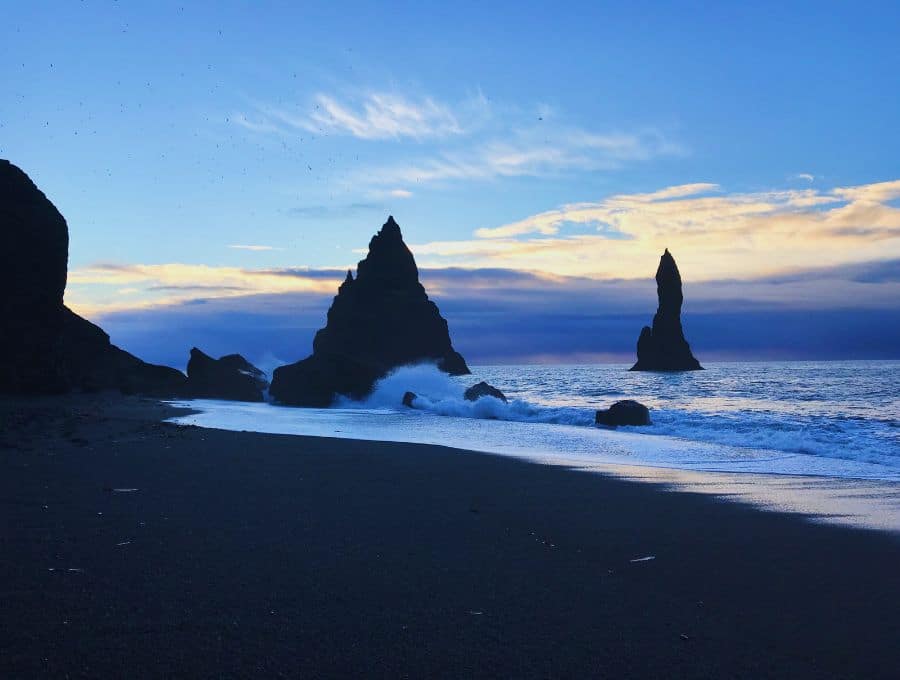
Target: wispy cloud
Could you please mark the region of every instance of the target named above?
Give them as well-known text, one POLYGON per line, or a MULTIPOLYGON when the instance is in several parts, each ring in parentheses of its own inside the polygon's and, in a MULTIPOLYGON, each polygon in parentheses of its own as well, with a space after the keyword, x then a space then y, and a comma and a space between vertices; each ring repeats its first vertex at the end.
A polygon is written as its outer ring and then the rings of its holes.
MULTIPOLYGON (((635 342, 639 329, 651 319, 657 303, 652 268, 636 279, 597 279, 501 269, 422 268, 421 280, 449 323, 455 346, 471 361, 482 363, 537 361, 633 361, 635 342)), ((900 294, 900 259, 849 267, 797 271, 787 276, 749 280, 686 281, 685 326, 700 359, 762 357, 801 358, 896 357, 900 341, 900 313, 895 302, 900 294)), ((200 288, 194 297, 173 305, 103 313, 103 325, 117 342, 147 359, 184 367, 188 347, 198 345, 220 354, 238 351, 253 359, 269 352, 293 361, 310 350, 315 331, 322 326, 334 292, 302 291, 218 297, 200 288)), ((328 280, 335 288, 344 271, 275 270, 285 278, 328 280)))
POLYGON ((344 102, 332 95, 321 93, 314 95, 308 104, 291 106, 257 105, 251 114, 239 113, 232 116, 234 123, 255 132, 292 134, 299 131, 345 135, 365 140, 379 140, 408 138, 418 140, 445 137, 464 134, 467 130, 462 118, 471 116, 475 108, 484 106, 482 98, 466 102, 457 109, 427 96, 415 98, 388 92, 371 92, 344 102))
POLYGON ((295 138, 304 134, 349 136, 361 140, 377 140, 429 142, 410 149, 409 145, 397 145, 384 152, 386 160, 377 165, 351 168, 343 178, 347 187, 364 189, 369 195, 385 195, 395 198, 409 198, 411 186, 439 182, 488 180, 509 177, 557 175, 563 172, 616 170, 626 164, 688 153, 685 146, 655 129, 595 131, 566 123, 562 115, 545 106, 527 109, 490 102, 481 92, 451 105, 428 96, 410 96, 392 92, 371 92, 360 96, 345 98, 319 92, 306 103, 296 105, 255 103, 253 111, 233 114, 229 120, 253 132, 295 138))
POLYGON ((386 166, 367 169, 353 179, 381 185, 402 184, 421 184, 444 181, 467 180, 487 180, 509 177, 553 175, 568 171, 615 170, 627 163, 684 153, 686 149, 655 130, 601 134, 575 128, 544 129, 539 126, 531 126, 472 145, 468 148, 439 152, 432 156, 386 166))
POLYGON ((593 203, 569 204, 504 225, 476 230, 474 239, 425 243, 412 248, 423 263, 432 266, 463 262, 470 266, 494 267, 498 266, 566 274, 627 278, 654 266, 654 261, 666 246, 673 250, 682 269, 692 280, 760 276, 802 267, 830 266, 900 256, 900 209, 891 204, 900 197, 900 180, 826 190, 776 190, 752 193, 725 193, 716 184, 703 183, 672 186, 651 193, 615 195, 593 203), (593 228, 595 233, 584 233, 584 227, 593 228))
MULTIPOLYGON (((75 310, 90 317, 123 310, 152 308, 183 303, 202 297, 225 298, 261 294, 303 293, 332 294, 342 279, 346 270, 329 270, 307 276, 285 275, 284 270, 261 270, 176 263, 160 264, 121 264, 100 263, 69 271, 66 301, 75 310)), ((304 270, 290 270, 297 273, 304 270)))
POLYGON ((284 210, 284 213, 293 217, 308 218, 345 217, 362 213, 376 211, 381 212, 385 208, 382 204, 369 201, 357 201, 359 202, 326 204, 305 205, 297 206, 284 210))
POLYGON ((439 103, 428 97, 415 101, 397 95, 382 93, 371 93, 357 106, 341 103, 332 97, 322 94, 316 96, 315 110, 311 113, 309 129, 330 130, 337 133, 348 134, 361 139, 379 139, 409 137, 419 139, 461 134, 464 130, 448 106, 439 103))
POLYGON ((811 183, 815 181, 815 176, 809 173, 797 173, 790 176, 789 179, 802 180, 811 183))
POLYGON ((604 224, 614 224, 625 210, 636 206, 657 203, 696 195, 716 190, 719 185, 708 183, 694 183, 673 186, 651 193, 614 196, 602 202, 566 204, 559 208, 534 215, 522 220, 495 228, 483 228, 476 230, 475 235, 479 238, 503 238, 534 233, 546 235, 557 234, 563 224, 567 223, 599 225, 604 224))
POLYGON ((234 244, 226 246, 231 249, 250 251, 279 251, 283 249, 281 248, 265 245, 254 245, 234 244))
MULTIPOLYGON (((290 315, 291 305, 302 298, 322 315, 346 272, 346 268, 313 269, 307 268, 242 269, 178 264, 154 265, 127 265, 99 264, 72 272, 66 302, 80 312, 94 317, 124 311, 160 308, 217 300, 234 300, 233 308, 251 308, 258 313, 271 311, 290 315)), ((498 268, 422 267, 419 274, 430 295, 440 300, 442 305, 470 305, 469 313, 499 305, 512 310, 517 307, 538 311, 593 315, 599 303, 610 313, 626 313, 638 308, 652 311, 656 298, 652 266, 625 279, 558 275, 545 272, 498 268)), ((900 289, 900 258, 829 267, 795 268, 775 276, 761 276, 748 279, 722 278, 707 280, 687 279, 691 311, 728 310, 734 301, 740 301, 739 307, 820 309, 850 307, 895 308, 900 289)))

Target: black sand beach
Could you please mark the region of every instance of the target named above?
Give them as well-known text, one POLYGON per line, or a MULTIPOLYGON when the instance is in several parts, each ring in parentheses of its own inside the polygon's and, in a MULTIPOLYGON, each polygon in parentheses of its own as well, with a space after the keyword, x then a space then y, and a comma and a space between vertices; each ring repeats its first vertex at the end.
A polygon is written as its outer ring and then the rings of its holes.
POLYGON ((896 677, 900 662, 900 540, 894 535, 824 525, 698 495, 662 491, 653 486, 441 447, 225 432, 160 423, 173 410, 155 401, 95 396, 0 400, 0 677, 709 677, 896 677))

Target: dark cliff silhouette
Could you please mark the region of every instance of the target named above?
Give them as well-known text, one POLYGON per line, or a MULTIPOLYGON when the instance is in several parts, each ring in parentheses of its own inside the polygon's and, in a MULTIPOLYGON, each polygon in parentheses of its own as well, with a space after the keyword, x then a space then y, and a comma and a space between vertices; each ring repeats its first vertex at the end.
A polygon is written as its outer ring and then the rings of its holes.
POLYGON ((214 359, 195 347, 191 349, 187 370, 188 379, 187 390, 191 397, 260 402, 265 398, 263 392, 269 384, 265 373, 251 364, 241 354, 233 354, 214 359))
POLYGON ((179 395, 187 379, 175 369, 147 364, 112 344, 104 331, 63 306, 63 297, 67 279, 68 229, 65 219, 23 171, 8 161, 0 159, 0 392, 41 394, 66 392, 73 389, 90 390, 116 388, 128 393, 138 392, 159 395, 179 395))
POLYGON ((425 361, 435 361, 441 370, 452 375, 468 374, 469 370, 462 356, 452 348, 447 324, 419 281, 417 268, 412 254, 403 241, 400 228, 390 216, 379 232, 370 240, 368 256, 358 263, 356 279, 349 271, 327 314, 327 323, 315 336, 312 355, 305 360, 275 369, 270 392, 275 399, 286 404, 309 406, 329 406, 338 394, 360 399, 370 392, 376 380, 398 366, 425 361))
POLYGON ((681 321, 681 311, 683 300, 681 277, 674 259, 667 248, 661 258, 656 276, 658 299, 658 309, 653 319, 652 327, 643 327, 637 343, 637 361, 630 371, 679 371, 702 370, 702 366, 692 354, 689 345, 684 336, 681 321))

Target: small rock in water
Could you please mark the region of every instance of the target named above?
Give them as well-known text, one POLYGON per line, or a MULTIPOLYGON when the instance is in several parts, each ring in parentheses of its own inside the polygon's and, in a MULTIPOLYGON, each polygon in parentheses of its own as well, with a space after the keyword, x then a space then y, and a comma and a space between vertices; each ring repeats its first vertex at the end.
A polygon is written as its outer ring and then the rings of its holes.
POLYGON ((407 407, 413 408, 413 403, 417 396, 414 392, 408 391, 403 395, 402 404, 407 407))
POLYGON ((507 398, 500 390, 492 386, 486 382, 482 381, 467 389, 464 394, 464 398, 469 401, 475 401, 484 396, 490 396, 498 399, 507 404, 507 398))
POLYGON ((625 400, 614 403, 609 409, 597 410, 595 417, 595 424, 613 427, 621 425, 640 426, 645 426, 651 424, 649 409, 639 402, 632 400, 625 400))

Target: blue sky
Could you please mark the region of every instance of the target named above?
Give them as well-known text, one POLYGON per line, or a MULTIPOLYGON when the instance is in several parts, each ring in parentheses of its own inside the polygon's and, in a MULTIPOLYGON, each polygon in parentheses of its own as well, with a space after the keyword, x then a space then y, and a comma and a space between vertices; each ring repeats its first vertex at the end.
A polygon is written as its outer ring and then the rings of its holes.
MULTIPOLYGON (((296 331, 295 359, 308 353, 308 336, 321 321, 336 282, 316 271, 351 267, 388 213, 395 215, 422 268, 424 281, 454 327, 450 309, 467 325, 480 307, 499 304, 529 327, 547 327, 546 317, 531 316, 528 280, 569 300, 596 299, 594 324, 582 344, 540 336, 523 358, 627 358, 633 344, 605 331, 617 297, 628 300, 634 281, 649 281, 663 246, 672 248, 686 281, 687 313, 733 320, 698 326, 708 336, 689 339, 719 356, 822 355, 810 345, 740 343, 733 332, 736 312, 758 327, 758 314, 815 309, 837 348, 839 328, 853 327, 854 314, 874 315, 880 331, 845 355, 885 355, 884 338, 896 338, 900 255, 900 113, 897 3, 575 3, 520 8, 472 2, 437 8, 430 3, 204 3, 34 2, 7 8, 1 27, 0 155, 23 167, 65 215, 71 230, 69 305, 106 326, 118 343, 142 349, 178 320, 187 335, 213 326, 197 307, 258 312, 263 297, 281 315, 257 337, 235 336, 236 350, 259 355, 285 323, 296 331), (879 267, 892 274, 864 282, 847 267, 879 267), (497 270, 524 275, 506 298, 496 297, 509 284, 497 270), (265 275, 308 268, 311 276, 265 275)), ((653 313, 652 284, 631 309, 634 336, 653 313)), ((563 328, 578 328, 575 303, 553 307, 563 328)), ((502 323, 482 320, 483 331, 502 333, 502 323)), ((183 349, 173 346, 158 354, 167 361, 183 349)), ((220 343, 209 332, 190 343, 220 343)))

